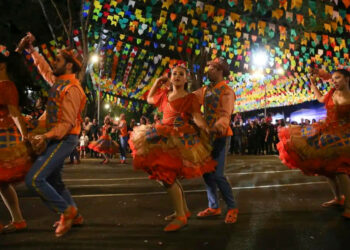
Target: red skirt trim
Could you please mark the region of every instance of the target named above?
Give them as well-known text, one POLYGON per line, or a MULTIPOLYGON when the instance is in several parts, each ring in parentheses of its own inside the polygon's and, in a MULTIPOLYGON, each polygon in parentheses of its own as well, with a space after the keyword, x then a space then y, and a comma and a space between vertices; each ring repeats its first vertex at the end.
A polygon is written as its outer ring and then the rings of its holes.
POLYGON ((129 140, 129 145, 132 150, 133 154, 133 165, 135 170, 142 170, 148 173, 150 179, 154 179, 159 181, 163 181, 169 184, 173 184, 176 178, 192 178, 201 177, 205 173, 216 171, 215 170, 217 162, 210 158, 203 161, 199 164, 194 164, 188 161, 184 161, 179 151, 175 148, 171 150, 164 151, 163 149, 159 148, 152 149, 147 155, 140 156, 136 154, 136 150, 131 140, 129 140))
POLYGON ((309 175, 315 175, 332 176, 336 173, 344 173, 350 175, 350 156, 343 156, 335 158, 327 159, 305 159, 301 158, 297 151, 293 148, 293 144, 291 142, 291 137, 290 132, 288 128, 282 128, 278 134, 280 141, 277 145, 277 148, 279 152, 279 156, 283 164, 292 169, 300 169, 304 174, 309 175))

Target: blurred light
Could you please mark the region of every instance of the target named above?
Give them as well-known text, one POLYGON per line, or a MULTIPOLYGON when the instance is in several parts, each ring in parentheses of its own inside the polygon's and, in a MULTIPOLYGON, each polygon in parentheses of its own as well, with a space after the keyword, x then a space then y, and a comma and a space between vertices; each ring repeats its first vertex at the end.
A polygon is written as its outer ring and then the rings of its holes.
POLYGON ((276 72, 278 73, 276 74, 283 75, 284 75, 285 72, 283 68, 278 68, 276 72))
POLYGON ((268 56, 267 56, 266 52, 262 51, 258 51, 253 54, 253 64, 257 66, 261 67, 265 66, 268 60, 268 56))
POLYGON ((93 64, 98 62, 99 60, 99 56, 97 54, 93 54, 90 58, 91 63, 93 63, 93 64))
POLYGON ((105 109, 109 109, 110 108, 110 104, 106 103, 108 104, 105 104, 104 108, 105 106, 105 109))
POLYGON ((119 117, 115 117, 115 119, 114 117, 115 121, 119 121, 119 117))
POLYGON ((254 71, 252 75, 252 78, 258 80, 259 80, 264 77, 264 74, 260 71, 254 71))

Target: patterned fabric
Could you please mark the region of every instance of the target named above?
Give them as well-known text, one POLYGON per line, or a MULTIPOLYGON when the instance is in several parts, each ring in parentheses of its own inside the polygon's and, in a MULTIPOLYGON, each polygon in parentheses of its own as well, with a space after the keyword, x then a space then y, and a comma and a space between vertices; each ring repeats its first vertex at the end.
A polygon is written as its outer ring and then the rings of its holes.
POLYGON ((109 134, 110 126, 108 125, 104 125, 102 128, 102 134, 97 141, 92 141, 89 145, 88 147, 93 150, 99 153, 103 153, 114 154, 119 152, 119 145, 113 140, 109 134))
POLYGON ((22 181, 31 166, 32 162, 29 148, 25 143, 21 141, 21 135, 9 113, 7 106, 8 105, 18 106, 18 95, 17 90, 13 82, 7 81, 2 81, 0 84, 0 184, 22 181))
POLYGON ((161 124, 151 125, 142 125, 134 128, 129 141, 129 145, 132 150, 134 161, 133 160, 134 169, 140 169, 146 171, 150 176, 150 178, 172 184, 176 178, 190 178, 199 177, 208 172, 214 171, 216 164, 211 157, 211 148, 207 136, 194 126, 192 120, 192 113, 200 112, 200 106, 194 94, 188 94, 187 96, 171 101, 168 100, 168 90, 159 90, 153 98, 160 111, 163 112, 163 119, 161 124))
POLYGON ((14 146, 20 143, 21 141, 21 136, 17 128, 16 127, 12 127, 8 129, 0 129, 0 149, 2 148, 6 148, 14 146))
POLYGON ((321 122, 304 127, 296 126, 280 129, 279 134, 280 141, 277 146, 280 153, 280 158, 284 164, 291 168, 300 168, 305 174, 312 175, 321 175, 330 176, 338 172, 350 174, 350 104, 346 105, 336 105, 333 101, 332 96, 335 90, 333 89, 325 96, 325 106, 327 110, 327 116, 325 122, 321 122))
POLYGON ((76 78, 58 78, 55 83, 51 88, 48 94, 48 99, 46 111, 47 112, 46 121, 46 126, 49 131, 52 128, 61 120, 62 116, 62 103, 66 93, 70 87, 75 86, 82 92, 84 97, 81 104, 76 123, 76 125, 70 132, 70 134, 79 134, 82 120, 81 113, 84 108, 86 100, 85 94, 76 78))
POLYGON ((209 127, 215 126, 214 125, 217 120, 217 115, 216 110, 219 104, 220 97, 222 93, 225 89, 227 87, 223 86, 222 86, 218 88, 210 88, 208 87, 205 92, 204 101, 204 115, 205 119, 207 122, 209 127))

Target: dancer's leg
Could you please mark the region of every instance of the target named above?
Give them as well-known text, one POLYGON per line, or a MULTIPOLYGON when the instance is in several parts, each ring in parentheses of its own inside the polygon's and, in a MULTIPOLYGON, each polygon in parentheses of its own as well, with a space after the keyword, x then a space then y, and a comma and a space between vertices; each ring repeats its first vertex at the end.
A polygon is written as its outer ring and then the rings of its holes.
POLYGON ((343 192, 345 196, 344 207, 344 212, 346 213, 350 213, 350 179, 348 175, 344 173, 339 173, 338 175, 337 173, 337 178, 339 181, 339 183, 343 192))
POLYGON ((341 188, 338 182, 339 182, 337 177, 335 176, 331 177, 327 177, 327 181, 330 187, 334 197, 332 200, 322 203, 323 208, 324 207, 327 207, 341 205, 343 199, 341 191, 341 188))
POLYGON ((24 220, 22 214, 21 210, 19 206, 19 203, 17 194, 13 186, 9 184, 5 184, 5 185, 0 186, 0 193, 3 200, 11 215, 13 223, 14 222, 19 222, 24 220))

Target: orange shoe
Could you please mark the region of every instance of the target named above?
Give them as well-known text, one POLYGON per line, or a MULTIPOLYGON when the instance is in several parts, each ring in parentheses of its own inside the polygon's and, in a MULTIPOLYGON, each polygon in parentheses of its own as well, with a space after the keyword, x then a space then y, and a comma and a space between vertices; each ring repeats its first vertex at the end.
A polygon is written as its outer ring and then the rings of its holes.
POLYGON ((3 226, 2 230, 0 227, 0 233, 10 233, 22 231, 27 229, 27 224, 25 220, 17 222, 11 222, 10 224, 3 226))
POLYGON ((232 224, 236 222, 237 221, 238 213, 238 209, 229 209, 226 215, 225 219, 225 223, 228 224, 232 224))
MULTIPOLYGON (((84 219, 82 215, 80 214, 78 214, 74 219, 72 225, 72 227, 77 226, 82 226, 84 223, 84 219)), ((60 221, 56 221, 53 225, 54 228, 56 228, 59 224, 60 221)))
POLYGON ((187 217, 185 216, 178 216, 164 228, 165 233, 166 232, 172 232, 180 230, 182 228, 187 225, 187 217))
POLYGON ((219 216, 221 213, 221 209, 219 208, 215 209, 211 208, 208 208, 198 213, 197 216, 198 218, 202 218, 214 216, 219 216))
POLYGON ((339 199, 335 198, 329 201, 322 203, 321 206, 327 208, 327 207, 342 206, 344 205, 345 197, 343 196, 339 199))
POLYGON ((74 206, 69 206, 63 214, 61 214, 60 220, 55 232, 57 238, 62 236, 69 231, 72 226, 74 218, 77 216, 77 208, 73 207, 74 206))
MULTIPOLYGON (((172 213, 174 214, 169 215, 164 218, 165 221, 170 221, 176 218, 176 213, 172 213)), ((190 211, 187 211, 185 214, 185 215, 188 220, 191 216, 192 215, 190 211)))

